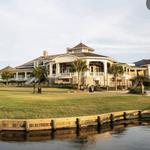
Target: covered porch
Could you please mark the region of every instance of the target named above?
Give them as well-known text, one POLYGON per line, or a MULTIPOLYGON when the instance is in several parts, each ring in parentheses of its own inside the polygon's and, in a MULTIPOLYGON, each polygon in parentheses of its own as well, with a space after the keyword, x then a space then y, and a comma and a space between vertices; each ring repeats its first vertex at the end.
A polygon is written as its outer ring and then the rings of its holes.
POLYGON ((17 70, 17 71, 14 76, 15 81, 26 81, 32 78, 32 72, 30 71, 23 71, 17 70))

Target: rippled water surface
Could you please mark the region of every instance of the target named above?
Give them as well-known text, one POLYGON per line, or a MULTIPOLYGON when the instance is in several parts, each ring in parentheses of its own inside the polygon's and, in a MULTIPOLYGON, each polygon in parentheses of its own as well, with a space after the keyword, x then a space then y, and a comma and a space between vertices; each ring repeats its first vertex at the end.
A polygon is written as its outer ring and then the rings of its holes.
MULTIPOLYGON (((15 135, 11 134, 11 138, 10 135, 5 137, 3 137, 2 141, 0 141, 0 150, 150 150, 150 126, 149 125, 145 126, 134 126, 123 128, 117 128, 113 130, 104 132, 105 133, 94 133, 77 136, 72 137, 71 134, 62 138, 58 136, 56 139, 55 137, 51 138, 48 135, 46 139, 40 139, 43 141, 39 141, 38 137, 31 141, 26 140, 26 141, 21 140, 16 142, 13 141, 6 141, 6 138, 7 137, 7 139, 12 138, 12 140, 15 135)), ((28 137, 23 137, 26 138, 28 137)))

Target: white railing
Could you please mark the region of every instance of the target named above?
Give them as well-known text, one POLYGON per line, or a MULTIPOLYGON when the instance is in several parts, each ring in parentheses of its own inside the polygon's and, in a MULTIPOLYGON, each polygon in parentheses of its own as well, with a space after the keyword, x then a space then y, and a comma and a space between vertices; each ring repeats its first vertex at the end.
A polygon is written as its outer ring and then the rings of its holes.
MULTIPOLYGON (((66 77, 70 77, 77 76, 77 73, 61 73, 57 74, 53 74, 50 76, 55 77, 63 77, 61 78, 66 77)), ((95 76, 93 77, 97 76, 95 77, 100 76, 104 76, 104 72, 90 72, 90 76, 95 76)), ((84 73, 80 74, 83 76, 86 74, 84 73)))
POLYGON ((104 72, 90 72, 90 76, 104 76, 104 72))
POLYGON ((26 77, 28 78, 23 77, 19 77, 17 78, 13 78, 9 80, 18 81, 26 81, 32 78, 30 77, 26 77))
POLYGON ((59 75, 57 76, 62 77, 73 77, 74 75, 74 73, 59 73, 59 75))

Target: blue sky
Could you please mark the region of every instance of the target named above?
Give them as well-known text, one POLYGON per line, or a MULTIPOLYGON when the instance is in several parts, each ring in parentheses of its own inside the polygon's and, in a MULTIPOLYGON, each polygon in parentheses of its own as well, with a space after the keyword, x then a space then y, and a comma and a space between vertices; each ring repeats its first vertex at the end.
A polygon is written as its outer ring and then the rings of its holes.
POLYGON ((95 49, 95 52, 101 54, 110 56, 119 61, 126 62, 133 62, 140 59, 146 58, 150 58, 150 11, 146 7, 146 0, 0 0, 0 68, 1 68, 7 65, 16 66, 41 55, 43 50, 48 50, 49 54, 64 53, 67 47, 73 47, 81 41, 95 49))

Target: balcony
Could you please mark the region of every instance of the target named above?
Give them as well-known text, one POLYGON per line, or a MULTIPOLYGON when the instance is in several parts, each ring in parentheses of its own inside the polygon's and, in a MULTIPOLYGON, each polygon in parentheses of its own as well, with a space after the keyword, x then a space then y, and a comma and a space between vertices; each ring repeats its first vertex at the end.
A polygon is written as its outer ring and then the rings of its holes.
POLYGON ((93 77, 98 76, 104 76, 104 72, 90 72, 90 76, 95 76, 93 77))
POLYGON ((71 78, 76 74, 72 73, 59 73, 58 76, 60 78, 71 78))
POLYGON ((19 77, 17 78, 13 78, 10 80, 17 81, 26 81, 30 79, 31 78, 19 77))

